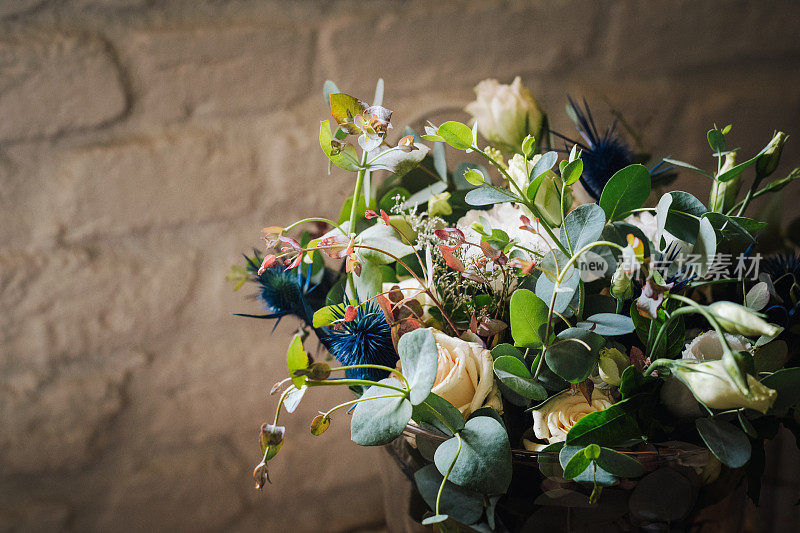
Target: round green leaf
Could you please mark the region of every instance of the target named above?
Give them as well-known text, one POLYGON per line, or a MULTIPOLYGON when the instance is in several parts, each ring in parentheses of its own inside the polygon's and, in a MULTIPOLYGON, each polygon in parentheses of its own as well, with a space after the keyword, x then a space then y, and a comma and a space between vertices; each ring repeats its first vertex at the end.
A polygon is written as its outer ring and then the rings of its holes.
POLYGON ((610 336, 623 335, 633 332, 635 328, 631 317, 624 315, 612 313, 599 313, 589 317, 584 321, 578 323, 577 327, 589 330, 599 335, 610 336))
MULTIPOLYGON (((368 401, 363 401, 357 404, 351 419, 351 439, 357 444, 365 446, 375 446, 387 444, 401 435, 412 414, 412 405, 408 400, 391 389, 372 385, 360 398, 376 398, 368 401), (375 397, 390 396, 396 393, 398 396, 382 398, 375 397)), ((399 387, 403 385, 395 378, 387 378, 379 382, 399 387)))
MULTIPOLYGON (((443 514, 451 516, 456 520, 464 524, 473 524, 479 520, 483 513, 483 495, 468 489, 447 481, 442 492, 440 503, 440 510, 443 514)), ((434 464, 428 464, 414 473, 414 479, 416 486, 424 500, 431 510, 435 510, 437 497, 443 478, 434 464)))
POLYGON ((629 212, 642 206, 649 196, 651 188, 651 178, 647 168, 640 164, 634 164, 621 169, 612 176, 606 184, 601 194, 599 204, 605 213, 607 220, 612 221, 624 218, 629 212))
POLYGON ((462 123, 454 121, 447 121, 439 127, 438 133, 448 144, 457 149, 462 150, 471 149, 473 136, 469 127, 462 123))
POLYGON ((469 190, 465 196, 465 202, 470 205, 477 206, 490 205, 505 202, 518 201, 519 199, 515 194, 509 191, 487 186, 469 190))
POLYGON ((627 441, 641 438, 642 433, 636 421, 626 410, 636 398, 632 398, 617 403, 604 410, 592 412, 577 421, 567 435, 566 445, 583 446, 594 443, 603 446, 612 446, 621 444, 627 441))
POLYGON ((544 153, 536 162, 530 172, 529 181, 533 182, 537 178, 546 172, 552 169, 558 158, 558 154, 551 150, 550 152, 544 153))
POLYGON ((591 203, 580 205, 566 216, 563 229, 560 236, 560 241, 566 246, 571 245, 571 249, 576 252, 585 246, 600 239, 605 225, 605 212, 596 204, 591 203))
POLYGON ((575 453, 570 460, 569 460, 564 468, 563 477, 567 479, 573 479, 585 471, 591 465, 591 459, 587 457, 585 453, 575 453))
POLYGON ((548 395, 543 386, 533 379, 525 364, 519 359, 513 356, 499 356, 494 363, 494 373, 502 383, 514 392, 525 398, 540 401, 545 400, 548 395))
POLYGON ((701 437, 711 452, 724 464, 732 468, 738 468, 743 466, 749 461, 752 450, 750 441, 744 432, 735 426, 727 422, 709 418, 698 418, 696 422, 696 427, 701 437))
MULTIPOLYGON (((575 482, 593 484, 596 482, 598 486, 609 486, 617 483, 617 478, 607 472, 598 466, 593 475, 592 468, 587 468, 571 479, 575 482)), ((559 452, 559 462, 563 470, 567 466, 572 459, 577 455, 585 456, 584 452, 585 448, 581 446, 563 446, 559 452)), ((584 496, 584 502, 586 501, 584 496)))
POLYGON ((431 330, 420 328, 403 335, 398 343, 398 349, 403 375, 408 381, 410 389, 409 398, 413 406, 423 402, 429 395, 436 377, 438 362, 438 350, 431 330))
POLYGON ((482 173, 476 170, 472 169, 468 169, 463 175, 466 181, 471 184, 477 186, 481 186, 484 182, 484 177, 482 173))
POLYGON ((449 477, 452 482, 484 494, 501 494, 506 492, 511 481, 512 473, 511 450, 505 427, 493 418, 481 416, 468 420, 460 434, 463 441, 461 450, 456 459, 458 440, 454 437, 441 444, 435 454, 435 465, 441 473, 447 472, 455 458, 455 462, 449 477))
POLYGON ((596 459, 598 465, 606 471, 616 476, 628 478, 636 478, 644 474, 644 468, 639 461, 627 455, 620 453, 608 448, 599 448, 599 455, 596 459))
POLYGON ((295 375, 295 371, 307 368, 309 363, 309 359, 303 347, 302 340, 297 334, 293 339, 288 349, 286 359, 288 371, 293 383, 297 389, 301 388, 307 379, 306 375, 295 375))
POLYGON ((539 335, 539 327, 547 322, 548 307, 543 300, 527 289, 518 289, 513 293, 510 303, 510 317, 511 333, 516 345, 531 348, 538 348, 542 346, 542 341, 539 335))
POLYGON ((589 459, 597 459, 600 455, 601 449, 598 445, 594 444, 589 444, 583 451, 584 455, 589 459))
POLYGON ((464 418, 460 411, 448 401, 434 393, 430 393, 425 401, 413 406, 412 418, 419 424, 425 423, 432 425, 446 434, 450 435, 463 429, 464 425, 464 418))
POLYGON ((523 360, 523 356, 522 352, 512 345, 507 343, 501 343, 494 347, 491 351, 491 353, 494 359, 503 356, 511 356, 523 360))
POLYGON ((577 328, 569 328, 558 335, 558 341, 545 349, 545 360, 549 368, 556 374, 568 382, 577 383, 583 381, 593 372, 599 362, 599 351, 605 341, 601 336, 585 329, 577 328))
POLYGON ((562 179, 566 185, 571 185, 575 183, 580 177, 583 171, 583 162, 580 158, 570 162, 563 168, 562 173, 562 179))

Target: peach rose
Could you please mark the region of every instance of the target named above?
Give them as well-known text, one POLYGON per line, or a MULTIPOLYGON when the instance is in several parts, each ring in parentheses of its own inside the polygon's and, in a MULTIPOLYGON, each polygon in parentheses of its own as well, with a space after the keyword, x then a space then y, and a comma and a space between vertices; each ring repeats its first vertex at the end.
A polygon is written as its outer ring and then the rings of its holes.
POLYGON ((486 405, 502 411, 502 402, 494 380, 493 367, 493 359, 489 350, 476 343, 449 336, 437 330, 432 330, 438 351, 438 364, 437 373, 432 392, 447 400, 461 411, 465 416, 486 405))

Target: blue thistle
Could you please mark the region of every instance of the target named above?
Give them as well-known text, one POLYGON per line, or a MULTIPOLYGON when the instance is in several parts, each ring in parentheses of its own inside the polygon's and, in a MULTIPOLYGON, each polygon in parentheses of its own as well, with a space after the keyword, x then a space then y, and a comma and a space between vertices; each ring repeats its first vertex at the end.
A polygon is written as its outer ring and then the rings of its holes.
POLYGON ((784 254, 780 253, 775 256, 763 258, 760 263, 760 270, 770 275, 771 279, 775 282, 788 275, 797 276, 800 274, 800 255, 796 252, 784 254))
POLYGON ((678 291, 684 288, 697 277, 697 275, 691 265, 684 265, 678 270, 670 273, 670 268, 681 253, 681 246, 678 241, 674 241, 663 250, 656 254, 655 268, 661 275, 667 285, 673 282, 672 291, 678 291))
POLYGON ((775 293, 781 301, 765 310, 769 320, 782 326, 787 329, 800 318, 800 289, 797 282, 800 277, 800 254, 793 252, 784 254, 780 253, 771 257, 763 258, 759 265, 761 271, 769 275, 772 281, 775 293))
MULTIPOLYGON (((321 334, 320 339, 330 352, 342 365, 375 364, 394 368, 399 358, 392 343, 391 330, 380 307, 375 301, 371 300, 362 305, 358 306, 358 313, 356 319, 351 322, 339 322, 340 329, 328 328, 321 334)), ((375 369, 356 369, 346 371, 348 378, 379 380, 387 377, 388 372, 375 369)), ((337 319, 343 319, 343 310, 334 310, 337 319)))
POLYGON ((277 319, 276 326, 283 317, 288 315, 297 317, 307 324, 311 324, 314 312, 324 305, 324 292, 317 285, 311 286, 310 268, 307 269, 307 274, 304 279, 301 268, 293 270, 286 270, 280 266, 275 266, 266 270, 261 274, 257 274, 262 259, 256 251, 253 257, 244 256, 246 260, 246 269, 252 274, 252 278, 259 286, 257 297, 268 313, 263 315, 237 314, 241 316, 264 319, 277 319))
MULTIPOLYGON (((615 121, 601 134, 596 125, 587 103, 583 100, 583 109, 577 105, 572 98, 568 97, 567 113, 574 123, 584 142, 575 141, 551 130, 553 134, 565 141, 565 147, 568 152, 575 144, 582 151, 583 173, 580 180, 584 188, 592 197, 595 201, 599 201, 604 186, 615 173, 625 167, 637 161, 634 153, 618 134, 615 121)), ((663 167, 663 160, 649 170, 652 178, 666 179, 674 175, 670 172, 672 167, 663 167)))

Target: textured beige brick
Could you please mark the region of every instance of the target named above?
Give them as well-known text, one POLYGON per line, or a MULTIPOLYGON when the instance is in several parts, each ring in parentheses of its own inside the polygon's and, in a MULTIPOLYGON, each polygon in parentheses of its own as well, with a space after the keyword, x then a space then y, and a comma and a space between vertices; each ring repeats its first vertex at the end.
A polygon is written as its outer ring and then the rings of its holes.
POLYGON ((274 26, 268 23, 260 26, 224 26, 216 28, 199 27, 187 29, 136 33, 125 42, 125 53, 133 64, 137 89, 141 94, 136 111, 144 114, 156 123, 193 116, 224 116, 278 109, 297 100, 311 90, 308 78, 312 40, 310 32, 302 27, 274 26))
POLYGON ((18 37, 6 36, 0 39, 0 117, 0 140, 12 140, 51 135, 71 130, 101 125, 119 117, 126 110, 126 96, 120 80, 120 73, 108 48, 101 39, 54 34, 39 34, 18 37))
POLYGON ((256 171, 255 157, 248 134, 215 126, 174 130, 151 137, 137 137, 91 145, 66 153, 47 172, 52 178, 47 185, 58 192, 53 218, 63 225, 67 238, 79 238, 99 234, 121 235, 156 227, 223 219, 244 214, 253 207, 253 196, 262 185, 256 171))
POLYGON ((318 70, 336 82, 341 89, 358 90, 369 97, 376 78, 383 75, 388 90, 396 94, 419 89, 441 90, 445 98, 453 88, 470 87, 482 78, 495 77, 509 83, 515 75, 526 72, 550 73, 577 68, 592 60, 595 52, 594 43, 601 28, 593 23, 602 8, 602 2, 584 3, 576 10, 574 2, 553 2, 519 3, 500 9, 488 2, 465 3, 409 4, 407 9, 377 10, 380 14, 354 13, 349 18, 333 19, 321 32, 318 47, 318 70), (398 46, 390 51, 385 45, 386 38, 398 38, 398 46))

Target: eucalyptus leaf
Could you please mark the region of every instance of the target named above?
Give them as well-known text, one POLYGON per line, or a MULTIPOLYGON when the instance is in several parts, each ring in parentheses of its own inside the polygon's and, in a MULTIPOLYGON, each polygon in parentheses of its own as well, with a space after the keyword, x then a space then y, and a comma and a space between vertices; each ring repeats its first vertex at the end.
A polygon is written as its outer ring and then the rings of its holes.
POLYGON ((606 447, 601 447, 599 456, 596 460, 598 465, 606 471, 616 476, 627 478, 637 478, 644 474, 644 468, 641 463, 634 458, 606 447))
POLYGON ((355 148, 352 144, 348 143, 343 144, 340 150, 334 148, 332 142, 334 139, 330 129, 330 122, 327 120, 321 122, 320 128, 319 139, 320 145, 323 151, 333 164, 345 170, 352 172, 358 171, 361 167, 355 148))
POLYGON ((670 214, 667 218, 665 228, 670 234, 683 241, 693 244, 699 229, 699 218, 708 212, 704 204, 694 196, 689 193, 682 191, 673 191, 669 193, 672 198, 670 209, 670 214))
MULTIPOLYGON (((587 468, 573 478, 572 480, 579 483, 594 484, 596 480, 597 486, 609 486, 613 485, 617 482, 617 478, 612 475, 601 468, 597 467, 593 475, 591 468, 587 468)), ((559 462, 563 470, 569 462, 577 455, 585 456, 584 453, 585 448, 582 446, 570 446, 560 443, 562 447, 559 452, 559 462)), ((588 500, 583 495, 583 503, 588 500)))
MULTIPOLYGON (((405 427, 411 418, 413 409, 412 404, 403 396, 399 392, 379 386, 372 386, 366 390, 360 399, 369 399, 369 401, 362 401, 357 404, 351 419, 351 439, 357 444, 364 446, 375 446, 388 444, 401 435, 405 427)), ((390 377, 379 382, 397 387, 402 387, 401 383, 394 378, 390 377)))
POLYGON ((583 161, 580 159, 576 159, 569 162, 562 170, 561 175, 562 179, 567 186, 571 185, 578 181, 583 171, 583 161))
POLYGON ((547 322, 548 307, 543 300, 527 289, 518 289, 513 293, 510 303, 510 323, 512 336, 516 345, 528 348, 538 348, 542 346, 542 340, 539 333, 539 328, 547 322))
POLYGON ((466 150, 471 149, 473 137, 472 132, 469 127, 462 123, 454 121, 448 121, 441 125, 438 130, 438 134, 451 146, 460 150, 466 150))
POLYGON ((585 446, 591 444, 597 444, 601 446, 614 446, 633 440, 641 438, 641 431, 636 421, 627 411, 628 403, 635 398, 631 398, 617 403, 604 410, 592 412, 577 421, 568 433, 565 441, 567 445, 585 446))
POLYGON ((694 506, 696 495, 696 490, 687 478, 671 468, 664 467, 649 474, 640 480, 631 494, 629 500, 629 506, 631 513, 636 519, 648 522, 671 522, 682 518, 689 514, 694 506))
POLYGON ((599 203, 600 207, 604 210, 607 220, 612 221, 625 217, 629 212, 642 206, 649 196, 651 188, 651 178, 647 168, 640 164, 632 164, 615 173, 604 186, 599 203))
MULTIPOLYGON (((444 485, 440 501, 440 511, 444 514, 451 516, 456 520, 466 525, 473 524, 481 518, 484 509, 483 502, 483 495, 448 481, 444 485)), ((420 494, 431 510, 435 510, 437 498, 443 477, 434 464, 428 464, 414 473, 415 484, 420 494)))
POLYGON ((559 240, 569 249, 576 253, 585 246, 599 240, 603 232, 605 224, 605 213, 601 207, 592 203, 580 205, 566 216, 559 240))
POLYGON ((584 321, 578 322, 576 326, 582 328, 587 329, 600 335, 614 336, 627 334, 633 332, 635 328, 632 320, 629 316, 612 313, 600 313, 589 317, 584 321))
POLYGON ((521 361, 524 361, 524 357, 521 351, 515 347, 511 344, 505 343, 501 343, 494 347, 491 351, 492 357, 496 359, 502 356, 510 356, 515 357, 521 361))
POLYGON ((529 178, 531 182, 548 171, 551 170, 557 161, 559 155, 554 151, 550 151, 541 155, 541 156, 532 167, 529 178))
POLYGON ((504 202, 519 201, 520 199, 513 193, 504 189, 495 188, 493 187, 486 186, 471 190, 466 194, 465 199, 466 203, 470 205, 477 206, 490 205, 504 202))
POLYGON ((536 295, 546 302, 550 302, 554 291, 556 292, 553 308, 554 312, 559 313, 564 313, 572 301, 577 291, 578 286, 580 282, 580 276, 578 270, 571 266, 565 277, 556 289, 555 281, 547 272, 543 272, 536 281, 536 295))
POLYGON ((306 375, 295 375, 295 371, 307 368, 309 363, 309 359, 307 354, 304 349, 301 337, 299 335, 295 335, 288 349, 286 358, 287 368, 293 384, 298 389, 302 387, 307 379, 306 375))
POLYGON ((438 349, 433 334, 430 329, 420 328, 403 335, 398 342, 398 351, 403 373, 409 384, 410 390, 409 399, 413 406, 427 400, 436 378, 438 363, 438 349))
POLYGON ((494 362, 494 372, 498 379, 506 386, 514 392, 525 398, 537 401, 542 401, 548 397, 547 392, 541 384, 534 380, 524 363, 518 358, 511 356, 500 356, 494 362))
POLYGON ((744 432, 735 426, 722 420, 707 418, 698 418, 695 423, 699 434, 711 452, 724 464, 732 468, 738 468, 744 466, 750 458, 752 449, 750 441, 744 432))
POLYGON ((456 436, 441 444, 435 452, 435 464, 440 473, 445 473, 453 465, 449 478, 452 482, 484 494, 501 494, 506 492, 511 481, 512 473, 512 458, 508 435, 504 427, 494 418, 482 416, 468 420, 460 434, 462 441, 461 451, 457 454, 458 440, 456 436))
POLYGON ((447 435, 451 436, 455 433, 462 430, 464 426, 464 418, 460 411, 448 401, 434 393, 430 393, 428 397, 422 402, 414 406, 412 416, 415 421, 420 424, 429 424, 435 427, 447 435))
POLYGON ((564 467, 563 477, 567 479, 573 479, 585 471, 591 464, 592 460, 585 455, 582 450, 578 453, 575 453, 572 457, 566 464, 564 467))
POLYGON ((447 187, 446 183, 438 181, 418 191, 412 195, 404 202, 406 206, 413 206, 425 203, 435 194, 439 194, 445 191, 447 187))
POLYGON ((573 338, 566 338, 558 341, 545 348, 544 355, 547 366, 560 377, 569 382, 576 383, 584 381, 595 369, 599 360, 599 355, 591 350, 582 340, 573 338))

